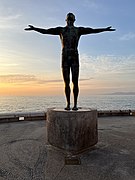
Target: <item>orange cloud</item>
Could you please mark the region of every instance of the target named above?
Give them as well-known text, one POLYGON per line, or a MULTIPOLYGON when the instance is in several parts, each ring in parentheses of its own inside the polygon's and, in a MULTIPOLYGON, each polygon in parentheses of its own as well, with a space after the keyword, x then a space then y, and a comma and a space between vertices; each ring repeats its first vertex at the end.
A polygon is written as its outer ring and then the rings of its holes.
POLYGON ((59 95, 63 93, 62 91, 63 91, 62 85, 60 85, 52 84, 51 86, 47 85, 41 85, 43 86, 35 85, 20 85, 22 86, 16 85, 18 86, 14 85, 15 86, 11 85, 7 85, 7 84, 5 85, 3 84, 0 89, 0 93, 1 97, 3 95, 20 96, 27 96, 44 95, 59 95))

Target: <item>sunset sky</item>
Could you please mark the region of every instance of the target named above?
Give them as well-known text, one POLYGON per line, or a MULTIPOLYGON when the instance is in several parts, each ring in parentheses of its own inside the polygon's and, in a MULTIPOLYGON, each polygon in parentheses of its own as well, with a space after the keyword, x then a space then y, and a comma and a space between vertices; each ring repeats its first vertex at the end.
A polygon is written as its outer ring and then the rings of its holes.
POLYGON ((81 94, 102 94, 116 92, 135 92, 135 9, 135 0, 85 0, 70 0, 66 1, 60 0, 55 1, 51 0, 1 0, 0 3, 0 81, 0 96, 7 95, 63 95, 64 91, 64 85, 61 70, 61 45, 59 36, 45 35, 32 31, 30 32, 23 31, 29 23, 37 27, 47 28, 51 27, 64 26, 66 25, 65 19, 68 12, 74 13, 76 17, 75 25, 80 26, 96 28, 101 28, 109 26, 116 28, 116 32, 105 32, 98 34, 89 35, 81 37, 78 49, 79 49, 80 61, 80 76, 79 85, 81 94))

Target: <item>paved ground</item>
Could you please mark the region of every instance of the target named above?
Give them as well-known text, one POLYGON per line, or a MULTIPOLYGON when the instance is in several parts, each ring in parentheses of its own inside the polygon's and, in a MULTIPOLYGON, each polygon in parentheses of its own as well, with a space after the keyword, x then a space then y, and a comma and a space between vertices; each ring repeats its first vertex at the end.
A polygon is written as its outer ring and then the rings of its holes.
POLYGON ((45 131, 46 131, 45 122, 46 121, 35 121, 31 122, 24 122, 8 123, 0 124, 0 180, 32 180, 30 179, 39 180, 44 180, 45 178, 45 164, 47 159, 45 131))
POLYGON ((56 149, 47 144, 46 139, 46 128, 45 121, 36 121, 8 123, 0 124, 0 180, 65 180, 135 180, 135 116, 125 116, 123 117, 109 117, 99 118, 99 141, 97 145, 89 151, 88 151, 77 157, 81 159, 81 165, 65 165, 65 158, 66 154, 62 151, 56 149))

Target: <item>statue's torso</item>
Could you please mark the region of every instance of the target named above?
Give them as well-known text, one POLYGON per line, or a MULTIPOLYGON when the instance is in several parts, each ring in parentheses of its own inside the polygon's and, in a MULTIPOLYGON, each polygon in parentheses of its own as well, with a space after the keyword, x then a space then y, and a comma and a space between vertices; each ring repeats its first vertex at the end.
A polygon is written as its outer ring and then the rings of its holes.
POLYGON ((77 50, 79 39, 80 38, 78 28, 73 26, 65 26, 67 27, 63 27, 61 30, 60 37, 62 45, 62 49, 63 51, 72 50, 77 51, 77 50))
POLYGON ((62 45, 62 67, 73 66, 77 66, 78 68, 79 64, 78 51, 77 49, 80 36, 79 33, 79 29, 77 27, 71 26, 66 26, 61 29, 60 37, 62 45))

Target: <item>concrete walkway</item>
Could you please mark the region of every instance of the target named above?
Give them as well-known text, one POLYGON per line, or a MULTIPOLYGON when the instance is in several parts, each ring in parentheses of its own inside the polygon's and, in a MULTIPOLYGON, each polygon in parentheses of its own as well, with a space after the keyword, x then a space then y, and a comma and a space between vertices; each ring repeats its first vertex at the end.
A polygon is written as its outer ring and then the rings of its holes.
POLYGON ((0 124, 0 180, 67 180, 135 180, 135 116, 124 116, 122 117, 104 117, 98 119, 99 123, 98 129, 99 135, 99 141, 97 145, 90 150, 76 157, 81 159, 81 165, 65 165, 65 158, 67 155, 66 153, 51 146, 47 144, 46 139, 46 126, 45 121, 23 121, 19 122, 9 123, 0 124))

